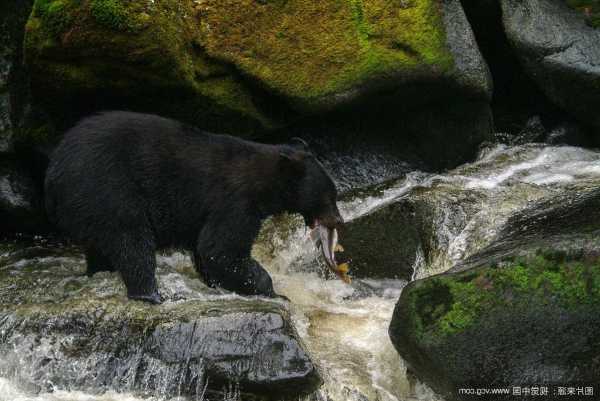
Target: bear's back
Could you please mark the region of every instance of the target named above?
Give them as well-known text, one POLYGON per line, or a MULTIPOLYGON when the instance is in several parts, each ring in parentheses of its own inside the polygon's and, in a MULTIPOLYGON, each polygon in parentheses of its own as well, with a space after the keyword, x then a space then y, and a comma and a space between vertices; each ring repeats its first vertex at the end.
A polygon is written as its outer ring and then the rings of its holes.
MULTIPOLYGON (((207 134, 197 131, 193 133, 181 123, 154 115, 120 111, 112 111, 94 115, 83 119, 67 132, 53 153, 46 174, 45 182, 46 206, 49 219, 68 231, 77 233, 86 230, 86 221, 96 221, 102 213, 126 211, 128 207, 137 208, 145 192, 154 192, 153 196, 173 181, 160 176, 166 174, 174 174, 177 168, 173 155, 193 141, 197 143, 204 142, 207 134)), ((163 192, 168 192, 168 187, 163 192)))
MULTIPOLYGON (((46 209, 51 220, 64 230, 82 239, 92 237, 98 225, 117 216, 122 219, 133 218, 142 213, 157 233, 164 233, 166 237, 179 237, 191 229, 196 229, 210 208, 231 199, 231 193, 239 193, 239 182, 250 185, 256 180, 245 177, 254 170, 242 167, 250 160, 263 159, 273 164, 273 155, 277 155, 275 147, 251 142, 225 135, 209 134, 176 121, 153 115, 113 110, 85 118, 67 132, 52 156, 46 176, 46 209)), ((265 180, 265 167, 256 172, 265 180)))

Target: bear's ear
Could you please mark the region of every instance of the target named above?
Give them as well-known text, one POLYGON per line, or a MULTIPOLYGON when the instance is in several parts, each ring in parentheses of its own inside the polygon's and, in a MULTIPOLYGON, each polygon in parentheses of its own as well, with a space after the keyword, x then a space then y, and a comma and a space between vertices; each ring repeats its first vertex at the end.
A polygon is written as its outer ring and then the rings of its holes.
POLYGON ((280 160, 279 164, 282 171, 286 171, 291 173, 300 175, 304 173, 305 169, 305 159, 311 155, 304 151, 298 150, 295 148, 288 145, 281 148, 279 152, 280 160))
POLYGON ((295 148, 306 152, 310 152, 310 150, 309 146, 307 142, 301 138, 297 137, 293 137, 288 143, 288 145, 295 148))

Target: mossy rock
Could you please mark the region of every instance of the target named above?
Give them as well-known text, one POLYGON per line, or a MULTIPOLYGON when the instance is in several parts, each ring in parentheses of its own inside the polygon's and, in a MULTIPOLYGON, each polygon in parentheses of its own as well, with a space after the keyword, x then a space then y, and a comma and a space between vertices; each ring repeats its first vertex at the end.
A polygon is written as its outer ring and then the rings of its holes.
POLYGON ((211 56, 233 63, 245 73, 257 78, 271 89, 293 100, 300 108, 314 108, 334 94, 341 94, 353 90, 371 80, 386 77, 391 78, 398 71, 407 76, 437 75, 450 70, 453 65, 453 59, 446 46, 440 4, 435 1, 406 2, 377 0, 324 1, 316 2, 303 0, 289 1, 213 1, 203 1, 201 7, 205 16, 200 25, 207 51, 211 56))
POLYGON ((139 2, 127 0, 36 0, 26 28, 25 51, 37 97, 51 113, 74 118, 84 112, 109 107, 154 111, 195 123, 205 128, 239 134, 257 132, 288 124, 302 116, 338 109, 344 105, 365 103, 377 94, 394 92, 394 98, 401 103, 415 103, 414 96, 404 96, 402 88, 408 85, 432 84, 438 90, 423 92, 422 103, 454 96, 456 88, 469 98, 488 102, 491 91, 489 75, 458 1, 425 0, 421 1, 333 0, 314 2, 303 0, 270 1, 168 0, 157 2, 139 2))
MULTIPOLYGON (((215 118, 225 130, 229 121, 234 117, 238 128, 243 126, 247 132, 262 126, 271 126, 270 121, 257 111, 250 94, 230 67, 207 58, 199 40, 198 19, 193 2, 169 0, 154 3, 120 0, 95 0, 87 2, 76 0, 37 0, 26 26, 25 52, 37 98, 50 111, 65 115, 75 99, 85 99, 87 108, 92 110, 108 106, 158 110, 191 120, 201 116, 209 127, 215 118), (70 102, 68 106, 52 104, 57 100, 70 102), (51 102, 44 101, 45 96, 55 96, 51 102)), ((80 108, 75 107, 78 113, 86 112, 80 108)))
POLYGON ((597 333, 600 328, 600 318, 597 312, 600 302, 600 259, 597 254, 583 259, 572 259, 566 254, 548 252, 525 258, 506 262, 497 266, 487 266, 466 272, 440 275, 410 283, 403 291, 394 313, 390 328, 390 336, 395 347, 419 378, 429 384, 447 400, 461 400, 459 388, 511 388, 509 397, 488 399, 511 399, 513 387, 549 387, 550 399, 555 399, 554 386, 597 383, 600 376, 600 342, 597 333))

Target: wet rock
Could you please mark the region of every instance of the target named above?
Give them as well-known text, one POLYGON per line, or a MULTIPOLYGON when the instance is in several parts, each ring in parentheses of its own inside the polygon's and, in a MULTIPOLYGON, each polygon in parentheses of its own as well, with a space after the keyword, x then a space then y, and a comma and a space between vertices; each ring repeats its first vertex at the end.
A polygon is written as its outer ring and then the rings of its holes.
POLYGON ((357 277, 410 279, 423 258, 432 261, 439 249, 448 248, 450 238, 459 234, 469 217, 474 214, 475 195, 464 192, 442 182, 437 182, 428 187, 417 185, 404 193, 401 188, 406 184, 402 181, 383 190, 376 190, 369 193, 373 197, 386 197, 385 193, 396 194, 385 203, 366 213, 349 220, 340 230, 339 237, 345 248, 344 257, 350 259, 353 275, 357 277), (444 226, 444 232, 438 229, 444 226))
POLYGON ((600 102, 600 49, 600 31, 586 24, 584 15, 568 7, 564 1, 540 0, 502 0, 503 24, 509 40, 516 51, 525 69, 550 100, 580 120, 596 127, 600 127, 600 118, 597 112, 597 107, 600 102))
MULTIPOLYGON (((395 310, 389 333, 396 348, 418 378, 429 384, 447 400, 463 400, 459 388, 549 387, 550 399, 555 399, 552 391, 565 383, 583 386, 596 383, 600 368, 596 356, 600 354, 600 345, 595 334, 600 327, 595 310, 599 307, 600 227, 600 192, 598 188, 597 153, 569 147, 550 148, 539 145, 520 146, 508 168, 496 169, 507 161, 502 153, 491 152, 473 165, 450 172, 444 181, 454 189, 459 182, 466 200, 459 202, 467 205, 464 217, 459 217, 456 225, 441 222, 436 231, 449 240, 445 248, 436 248, 443 258, 437 260, 424 253, 424 261, 416 275, 419 279, 405 287, 395 310), (495 164, 493 175, 483 171, 495 164), (444 234, 448 227, 456 232, 450 236, 444 234), (538 153, 526 155, 533 149, 546 149, 538 153)), ((443 189, 437 184, 428 191, 443 189)))
POLYGON ((596 146, 596 142, 590 132, 577 123, 572 121, 565 122, 561 122, 550 130, 546 138, 546 143, 557 145, 560 144, 567 144, 575 146, 580 146, 592 148, 596 146))
POLYGON ((345 247, 344 258, 350 259, 353 274, 358 277, 419 278, 446 271, 473 258, 483 251, 487 257, 496 252, 501 256, 519 249, 516 245, 534 243, 533 239, 548 239, 555 247, 561 242, 576 244, 588 248, 593 247, 588 226, 600 228, 595 217, 596 189, 600 180, 597 168, 600 158, 597 152, 571 147, 550 147, 540 144, 531 144, 509 148, 502 145, 486 150, 475 163, 462 166, 441 175, 410 175, 406 178, 351 195, 340 206, 347 224, 340 230, 340 241, 345 247))
MULTIPOLYGON (((562 257, 534 257, 512 261, 500 267, 483 267, 467 272, 439 275, 410 283, 403 291, 395 310, 389 331, 393 344, 418 378, 429 384, 447 400, 463 400, 464 396, 459 393, 459 388, 509 388, 512 393, 513 387, 548 387, 548 399, 561 399, 556 392, 557 386, 594 386, 600 374, 600 342, 597 336, 600 325, 597 309, 600 304, 600 260, 597 256, 586 260, 572 260, 562 257)), ((507 399, 511 397, 497 398, 486 395, 486 399, 507 399)))
POLYGON ((0 162, 0 233, 15 232, 22 232, 43 231, 47 228, 37 184, 27 170, 8 158, 0 162))
POLYGON ((558 196, 544 198, 529 205, 525 208, 517 211, 509 218, 490 244, 454 266, 450 271, 462 271, 486 264, 497 262, 507 257, 524 256, 534 254, 538 248, 548 248, 576 254, 587 254, 594 251, 600 247, 598 236, 600 232, 600 191, 596 186, 587 188, 578 188, 558 196))
POLYGON ((279 303, 258 299, 246 299, 207 288, 190 271, 189 258, 159 257, 159 286, 167 301, 158 306, 126 300, 124 288, 118 276, 111 273, 99 273, 89 279, 85 274, 83 258, 77 249, 41 244, 26 247, 4 243, 0 258, 0 348, 3 354, 0 369, 2 376, 15 377, 26 386, 45 391, 56 389, 96 391, 117 390, 164 397, 183 395, 216 397, 222 399, 224 393, 233 392, 249 399, 264 399, 293 397, 313 392, 320 384, 320 378, 289 320, 288 312, 279 303))

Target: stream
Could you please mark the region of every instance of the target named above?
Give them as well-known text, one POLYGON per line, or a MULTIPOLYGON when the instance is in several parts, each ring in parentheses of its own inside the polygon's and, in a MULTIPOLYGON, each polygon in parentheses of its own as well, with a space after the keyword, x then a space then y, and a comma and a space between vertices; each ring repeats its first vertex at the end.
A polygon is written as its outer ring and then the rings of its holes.
MULTIPOLYGON (((293 322, 313 361, 320 369, 325 384, 308 399, 319 401, 442 401, 426 386, 407 373, 405 364, 392 345, 388 335, 388 327, 395 304, 406 282, 399 279, 355 279, 350 286, 330 275, 321 263, 300 218, 292 216, 272 218, 266 223, 255 246, 254 255, 272 274, 276 291, 290 298, 289 308, 293 322)), ((412 279, 426 277, 446 270, 488 244, 515 211, 524 209, 536 201, 571 191, 598 185, 600 181, 600 152, 569 146, 553 146, 545 144, 494 145, 482 150, 477 160, 442 174, 435 174, 413 171, 394 181, 386 182, 384 188, 375 195, 365 194, 343 199, 339 207, 346 221, 356 219, 411 195, 418 188, 427 188, 438 201, 440 219, 435 231, 434 245, 427 255, 417 255, 412 279), (446 199, 454 200, 450 208, 446 199)), ((9 351, 5 350, 0 362, 0 401, 87 401, 188 400, 183 397, 167 397, 158 390, 153 394, 131 392, 127 388, 89 389, 82 391, 69 391, 60 383, 40 385, 40 377, 31 371, 39 368, 39 359, 46 356, 28 354, 27 343, 23 343, 9 351)), ((169 299, 175 299, 177 294, 185 294, 187 299, 235 299, 236 295, 207 291, 191 273, 191 259, 178 251, 158 256, 161 291, 169 299)), ((78 250, 52 251, 50 256, 41 257, 12 244, 0 244, 0 269, 32 263, 40 268, 58 264, 69 264, 83 272, 85 264, 83 256, 78 250)), ((226 399, 240 398, 233 389, 226 399)), ((38 241, 33 248, 49 247, 42 241, 38 241)), ((82 372, 67 372, 74 376, 82 372)))

